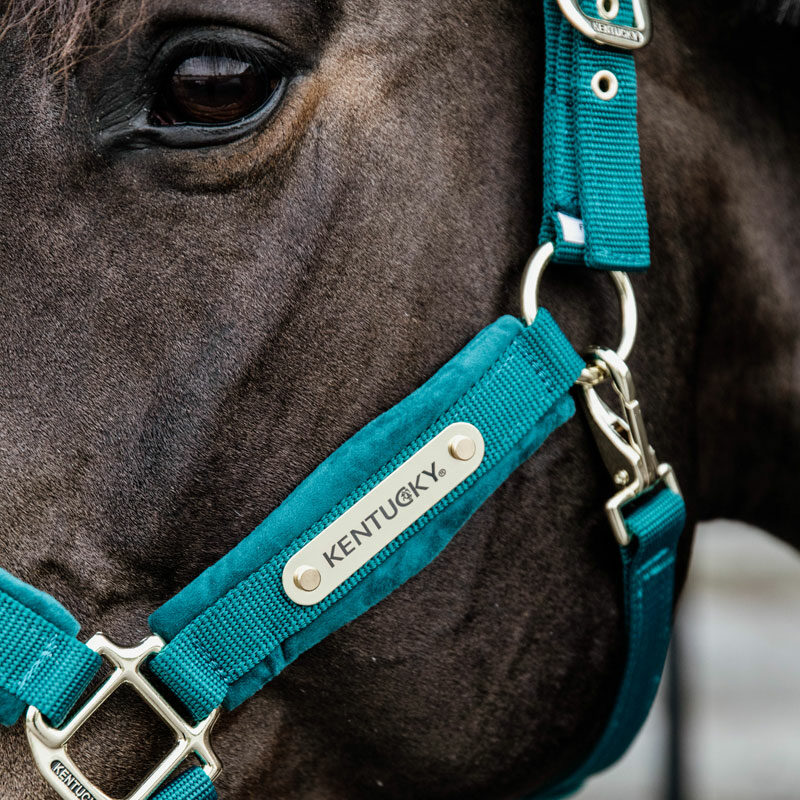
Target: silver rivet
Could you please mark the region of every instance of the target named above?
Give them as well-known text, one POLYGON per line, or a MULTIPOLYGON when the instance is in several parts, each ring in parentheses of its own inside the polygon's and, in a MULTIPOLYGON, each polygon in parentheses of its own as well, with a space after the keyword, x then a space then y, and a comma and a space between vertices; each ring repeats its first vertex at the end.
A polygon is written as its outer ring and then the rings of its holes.
POLYGON ((318 588, 321 582, 321 577, 320 573, 316 568, 306 565, 302 565, 295 570, 293 577, 294 584, 300 589, 304 591, 311 592, 318 588))
POLYGON ((475 455, 477 448, 475 441, 467 436, 461 435, 456 435, 449 441, 448 449, 452 457, 458 460, 464 461, 468 461, 475 455))
POLYGON ((614 474, 613 479, 614 483, 619 486, 624 486, 628 483, 630 479, 629 474, 627 470, 621 469, 614 474))
POLYGON ((600 16, 609 20, 615 19, 619 12, 620 5, 619 4, 619 0, 597 0, 597 6, 600 16))
POLYGON ((616 96, 618 89, 618 81, 615 75, 611 72, 607 70, 599 70, 593 77, 591 81, 591 87, 597 97, 602 100, 611 100, 616 96))

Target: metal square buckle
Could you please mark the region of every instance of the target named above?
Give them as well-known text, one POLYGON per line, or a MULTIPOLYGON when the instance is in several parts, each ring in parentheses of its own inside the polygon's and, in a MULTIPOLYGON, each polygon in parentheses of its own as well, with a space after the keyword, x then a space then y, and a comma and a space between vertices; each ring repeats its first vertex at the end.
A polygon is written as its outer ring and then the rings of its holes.
POLYGON ((566 19, 579 31, 595 43, 627 50, 637 49, 645 46, 650 40, 652 33, 651 20, 647 0, 631 0, 635 26, 616 25, 613 20, 619 8, 619 0, 612 0, 607 4, 613 10, 613 16, 607 11, 604 0, 598 0, 598 10, 600 18, 591 17, 584 13, 579 4, 581 0, 558 0, 558 4, 566 19))
POLYGON ((168 725, 175 735, 177 743, 168 754, 124 800, 146 800, 188 756, 194 753, 202 763, 202 768, 212 781, 221 771, 221 764, 211 748, 209 738, 211 729, 219 714, 219 707, 194 727, 187 723, 142 674, 141 669, 146 660, 164 648, 164 642, 159 636, 151 636, 134 648, 119 647, 99 632, 87 642, 87 646, 109 661, 114 668, 113 672, 62 728, 56 728, 47 723, 41 712, 33 707, 29 707, 26 719, 26 733, 37 767, 50 786, 65 800, 114 800, 91 782, 76 765, 67 752, 68 742, 113 693, 124 684, 132 686, 152 710, 168 725))

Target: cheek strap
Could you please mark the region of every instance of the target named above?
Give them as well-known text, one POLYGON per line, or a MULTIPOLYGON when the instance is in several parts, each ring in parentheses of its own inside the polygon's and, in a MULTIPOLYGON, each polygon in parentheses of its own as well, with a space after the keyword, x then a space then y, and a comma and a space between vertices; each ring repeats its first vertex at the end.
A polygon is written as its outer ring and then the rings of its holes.
MULTIPOLYGON (((545 82, 543 128, 543 216, 539 242, 555 244, 555 262, 581 264, 603 270, 644 271, 650 264, 649 235, 642 183, 637 122, 637 83, 633 51, 598 45, 573 26, 558 5, 575 6, 579 13, 596 18, 599 4, 593 0, 545 0, 545 82)), ((612 0, 619 9, 612 26, 630 25, 635 20, 631 0, 612 0)))

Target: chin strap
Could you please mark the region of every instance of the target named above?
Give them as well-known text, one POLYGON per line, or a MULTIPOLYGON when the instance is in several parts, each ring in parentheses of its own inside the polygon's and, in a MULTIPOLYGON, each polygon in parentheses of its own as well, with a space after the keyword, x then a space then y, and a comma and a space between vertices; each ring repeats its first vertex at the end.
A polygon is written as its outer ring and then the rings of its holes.
POLYGON ((616 703, 601 739, 577 771, 534 797, 552 800, 573 793, 586 778, 620 758, 645 720, 660 679, 671 630, 676 549, 686 516, 673 470, 657 461, 648 441, 625 358, 635 333, 635 304, 625 275, 613 273, 622 302, 625 335, 618 351, 595 349, 587 368, 547 312, 537 306, 538 279, 549 259, 624 271, 644 269, 649 262, 647 225, 642 194, 636 126, 636 86, 632 55, 616 48, 642 45, 649 37, 649 22, 643 0, 545 0, 547 86, 545 94, 545 193, 542 241, 523 289, 523 315, 529 325, 507 316, 490 325, 419 389, 365 427, 328 457, 256 530, 151 616, 152 637, 135 648, 120 648, 99 634, 83 645, 77 638, 79 624, 55 600, 0 570, 0 722, 10 726, 28 707, 26 731, 39 770, 63 800, 109 800, 68 755, 67 742, 121 684, 131 685, 173 731, 176 746, 127 800, 213 800, 213 781, 221 768, 208 739, 221 704, 233 709, 309 648, 371 607, 429 563, 501 483, 575 412, 569 389, 578 381, 591 428, 618 491, 605 506, 623 561, 627 660, 616 703), (98 672, 103 658, 114 670, 75 713, 69 714, 98 672), (622 404, 617 414, 599 397, 598 386, 611 381, 622 404), (185 760, 194 754, 202 766, 185 769, 185 760))

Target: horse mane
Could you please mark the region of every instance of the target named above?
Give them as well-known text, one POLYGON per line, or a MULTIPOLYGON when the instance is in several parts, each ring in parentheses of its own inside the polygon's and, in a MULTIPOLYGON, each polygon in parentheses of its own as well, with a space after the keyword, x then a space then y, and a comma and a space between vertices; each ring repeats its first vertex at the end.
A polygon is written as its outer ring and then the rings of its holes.
POLYGON ((749 4, 754 7, 754 10, 759 14, 779 24, 784 24, 794 26, 800 25, 800 0, 750 0, 749 4))

